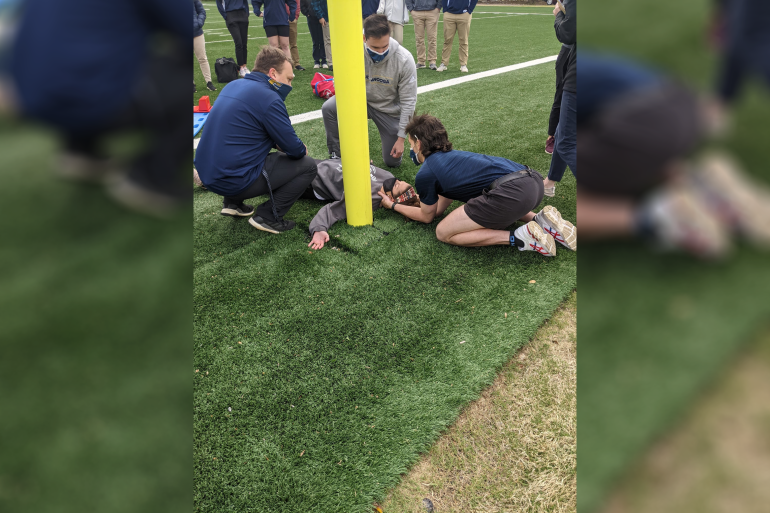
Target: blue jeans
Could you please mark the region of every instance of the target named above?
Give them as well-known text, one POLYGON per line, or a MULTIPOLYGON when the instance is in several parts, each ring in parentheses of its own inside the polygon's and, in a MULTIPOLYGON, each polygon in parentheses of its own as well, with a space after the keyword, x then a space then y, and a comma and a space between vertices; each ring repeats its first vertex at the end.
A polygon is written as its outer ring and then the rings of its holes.
POLYGON ((556 131, 555 138, 555 146, 548 175, 549 180, 560 182, 568 165, 574 176, 576 176, 577 158, 577 150, 576 146, 577 140, 577 119, 576 93, 570 92, 565 90, 562 97, 559 121, 556 131))

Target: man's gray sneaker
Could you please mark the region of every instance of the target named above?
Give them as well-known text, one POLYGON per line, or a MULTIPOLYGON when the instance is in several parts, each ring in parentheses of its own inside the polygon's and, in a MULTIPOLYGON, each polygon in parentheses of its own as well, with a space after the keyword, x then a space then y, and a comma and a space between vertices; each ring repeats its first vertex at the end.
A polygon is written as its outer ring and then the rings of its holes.
POLYGON ((249 220, 249 223, 257 229, 271 233, 278 234, 293 229, 296 225, 295 221, 287 220, 267 220, 256 215, 249 220))
POLYGON ((434 63, 430 63, 429 68, 429 69, 433 70, 437 70, 436 64, 434 63))
POLYGON ((245 217, 253 215, 254 209, 252 206, 241 203, 240 205, 230 204, 224 205, 220 213, 224 216, 230 216, 234 217, 236 216, 245 217))
POLYGON ((426 65, 424 64, 418 64, 420 63, 416 64, 416 69, 422 69, 426 68, 426 65))

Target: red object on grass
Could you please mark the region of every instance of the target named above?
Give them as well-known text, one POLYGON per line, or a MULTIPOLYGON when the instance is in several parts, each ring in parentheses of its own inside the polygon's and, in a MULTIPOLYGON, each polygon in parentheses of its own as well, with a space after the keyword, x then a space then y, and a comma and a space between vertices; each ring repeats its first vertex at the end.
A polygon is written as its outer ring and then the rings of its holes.
POLYGON ((311 82, 311 85, 314 93, 318 98, 327 99, 335 95, 333 76, 326 75, 316 72, 311 82))
POLYGON ((205 113, 210 112, 211 108, 209 95, 203 96, 199 99, 199 105, 193 108, 193 112, 201 113, 205 113))

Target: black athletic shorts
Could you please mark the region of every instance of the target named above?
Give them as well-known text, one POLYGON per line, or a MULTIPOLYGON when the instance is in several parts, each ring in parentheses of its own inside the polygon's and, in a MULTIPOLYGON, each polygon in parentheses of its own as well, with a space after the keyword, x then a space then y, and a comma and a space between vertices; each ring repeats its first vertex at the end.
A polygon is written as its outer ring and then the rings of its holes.
POLYGON ((265 26, 264 28, 266 32, 266 36, 269 37, 277 36, 286 37, 286 38, 290 37, 289 26, 287 25, 280 25, 276 26, 265 26))
POLYGON ((471 220, 485 228, 498 230, 507 228, 526 215, 541 203, 544 195, 543 177, 537 172, 532 170, 530 175, 518 179, 510 180, 490 191, 469 200, 465 206, 465 212, 471 220))

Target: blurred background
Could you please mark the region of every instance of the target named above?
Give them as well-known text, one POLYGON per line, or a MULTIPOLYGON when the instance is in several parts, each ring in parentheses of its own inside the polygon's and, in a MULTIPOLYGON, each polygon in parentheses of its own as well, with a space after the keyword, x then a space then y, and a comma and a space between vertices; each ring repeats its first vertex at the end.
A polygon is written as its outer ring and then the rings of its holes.
POLYGON ((768 2, 693 0, 604 1, 584 0, 580 3, 578 91, 578 216, 583 242, 578 273, 582 297, 578 321, 581 350, 578 360, 578 468, 578 512, 766 512, 770 477, 770 353, 767 349, 770 326, 770 254, 767 250, 770 170, 766 155, 770 109, 770 14, 768 2))
POLYGON ((192 263, 189 120, 189 58, 192 50, 188 0, 101 2, 101 1, 0 0, 0 401, 0 512, 171 511, 189 506, 192 495, 191 351, 192 263))

